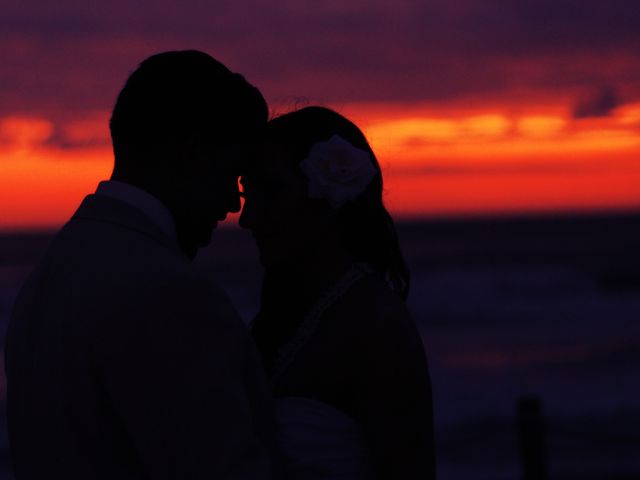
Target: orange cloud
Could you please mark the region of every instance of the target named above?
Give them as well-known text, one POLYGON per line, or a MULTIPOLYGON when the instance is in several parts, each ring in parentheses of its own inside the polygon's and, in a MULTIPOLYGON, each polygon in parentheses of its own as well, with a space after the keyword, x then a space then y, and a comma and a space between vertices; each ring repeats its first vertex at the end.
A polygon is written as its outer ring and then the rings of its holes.
POLYGON ((519 105, 511 115, 506 108, 500 114, 490 108, 473 111, 452 109, 450 115, 425 108, 422 119, 414 110, 407 116, 397 110, 389 118, 390 107, 361 116, 365 134, 370 139, 385 170, 388 204, 399 216, 512 214, 537 212, 623 210, 640 208, 640 163, 640 129, 632 128, 635 115, 640 111, 633 107, 617 109, 611 117, 581 120, 573 120, 569 113, 560 111, 557 106, 545 109, 538 106, 519 105))
POLYGON ((39 145, 45 142, 53 135, 54 129, 53 123, 43 118, 14 116, 11 116, 0 119, 0 143, 8 146, 12 148, 23 149, 39 145))
POLYGON ((67 142, 73 145, 78 145, 83 146, 101 144, 109 144, 110 140, 108 124, 109 125, 110 112, 95 112, 88 115, 81 119, 74 120, 67 123, 61 128, 63 141, 67 142))
POLYGON ((558 116, 526 116, 517 120, 517 132, 524 136, 538 138, 542 138, 552 136, 561 133, 568 123, 566 119, 558 116))
POLYGON ((619 108, 615 114, 615 118, 620 125, 627 126, 634 126, 640 128, 640 103, 632 103, 619 108))
POLYGON ((396 117, 386 118, 373 114, 363 124, 365 133, 381 159, 394 168, 427 168, 434 165, 462 166, 467 165, 477 168, 483 164, 494 166, 497 160, 506 165, 517 165, 524 161, 561 166, 565 164, 575 165, 584 160, 592 161, 597 156, 633 155, 640 147, 640 131, 631 127, 629 119, 634 111, 628 110, 616 117, 591 120, 574 120, 566 113, 562 115, 551 109, 547 114, 534 107, 529 115, 521 106, 517 114, 496 113, 491 110, 461 113, 453 111, 451 116, 437 115, 427 110, 421 118, 413 112, 408 117, 396 112, 396 117))
POLYGON ((511 128, 512 124, 511 120, 502 115, 496 114, 486 114, 482 115, 472 116, 465 119, 461 122, 462 126, 462 132, 471 137, 485 137, 494 138, 501 137, 507 134, 511 128))
MULTIPOLYGON (((470 108, 457 106, 432 108, 424 105, 406 107, 398 104, 353 104, 341 109, 363 128, 384 168, 386 200, 394 214, 401 216, 447 216, 640 209, 640 104, 617 108, 609 117, 576 119, 556 105, 518 104, 509 109, 506 105, 470 108)), ((108 177, 111 171, 112 153, 108 143, 107 114, 98 112, 54 128, 52 122, 40 117, 11 117, 0 120, 0 204, 3 208, 0 229, 59 226, 71 215, 85 194, 92 192, 99 181, 108 177), (58 130, 63 140, 59 145, 54 140, 58 130), (64 139, 75 147, 66 148, 64 139)))

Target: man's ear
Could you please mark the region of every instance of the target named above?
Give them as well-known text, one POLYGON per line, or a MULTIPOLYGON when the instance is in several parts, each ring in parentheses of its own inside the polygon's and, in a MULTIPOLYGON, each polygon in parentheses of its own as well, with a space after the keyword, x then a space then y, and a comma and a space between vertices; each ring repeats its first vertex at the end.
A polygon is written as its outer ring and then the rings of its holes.
POLYGON ((194 131, 183 143, 180 152, 178 165, 176 169, 179 176, 185 179, 190 179, 199 174, 199 165, 201 162, 203 154, 203 149, 201 139, 201 135, 194 131))

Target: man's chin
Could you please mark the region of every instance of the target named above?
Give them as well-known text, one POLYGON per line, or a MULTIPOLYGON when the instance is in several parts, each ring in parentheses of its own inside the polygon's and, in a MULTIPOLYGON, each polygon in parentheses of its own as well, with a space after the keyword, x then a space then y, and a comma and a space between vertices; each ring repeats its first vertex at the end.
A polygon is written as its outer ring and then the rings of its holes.
POLYGON ((198 238, 199 240, 198 244, 199 248, 202 248, 207 246, 211 243, 213 231, 216 229, 218 223, 216 220, 206 231, 202 231, 198 238))
POLYGON ((192 259, 196 256, 198 250, 207 247, 211 242, 213 229, 217 226, 214 225, 206 229, 200 229, 200 231, 192 231, 191 234, 183 234, 178 236, 178 242, 180 247, 187 256, 192 259))

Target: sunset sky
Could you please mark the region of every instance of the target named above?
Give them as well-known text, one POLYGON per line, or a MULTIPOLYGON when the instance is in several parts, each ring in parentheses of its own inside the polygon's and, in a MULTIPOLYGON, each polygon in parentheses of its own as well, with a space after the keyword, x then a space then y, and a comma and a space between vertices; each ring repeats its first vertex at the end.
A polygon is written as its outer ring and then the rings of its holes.
POLYGON ((309 103, 336 108, 363 128, 384 166, 388 205, 397 216, 459 216, 559 212, 587 212, 640 209, 640 3, 636 0, 398 0, 180 1, 112 1, 96 3, 64 0, 20 2, 0 0, 0 229, 57 227, 67 219, 85 194, 94 190, 98 181, 109 176, 112 161, 107 122, 115 97, 129 74, 143 58, 163 50, 194 48, 210 53, 261 89, 275 115, 309 103))

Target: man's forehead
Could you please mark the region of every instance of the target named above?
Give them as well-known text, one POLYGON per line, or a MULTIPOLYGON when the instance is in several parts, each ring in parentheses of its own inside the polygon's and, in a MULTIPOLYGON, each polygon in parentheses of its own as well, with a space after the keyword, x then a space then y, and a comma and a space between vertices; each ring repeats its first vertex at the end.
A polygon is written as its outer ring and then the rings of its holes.
POLYGON ((250 160, 250 150, 247 145, 233 144, 235 145, 230 145, 220 150, 215 156, 215 163, 216 167, 225 170, 244 171, 249 168, 250 160))

